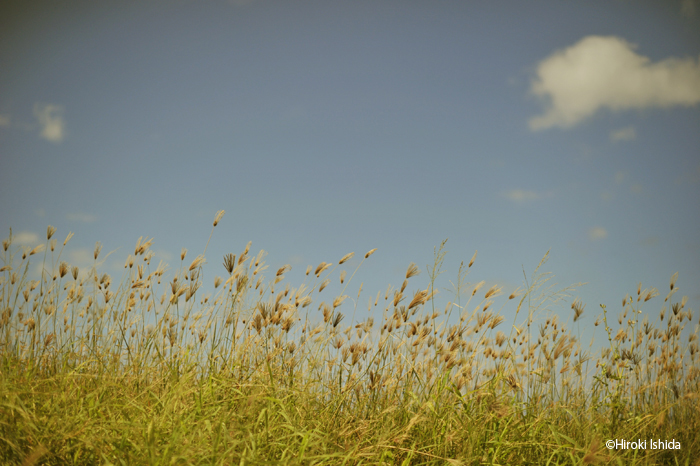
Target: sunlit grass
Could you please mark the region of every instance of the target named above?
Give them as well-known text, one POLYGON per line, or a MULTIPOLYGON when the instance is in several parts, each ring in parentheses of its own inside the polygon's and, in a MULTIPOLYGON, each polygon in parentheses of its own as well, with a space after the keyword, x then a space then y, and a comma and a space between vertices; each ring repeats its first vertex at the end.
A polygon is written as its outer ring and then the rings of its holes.
MULTIPOLYGON (((638 287, 617 306, 603 307, 597 319, 575 295, 575 287, 555 289, 540 263, 521 288, 506 292, 497 286, 466 282, 476 254, 451 284, 455 297, 443 310, 435 307, 444 256, 444 243, 435 250, 435 260, 423 282, 412 262, 400 286, 345 295, 355 273, 375 250, 358 257, 360 265, 346 269, 354 254, 306 268, 306 280, 294 287, 284 279, 291 266, 268 271, 263 252, 251 256, 250 242, 242 253, 225 255, 221 275, 211 279, 215 294, 202 294, 205 253, 192 259, 183 248, 178 267, 165 279, 166 266, 151 264, 153 239, 139 239, 119 283, 94 267, 81 271, 60 259, 70 234, 58 249, 53 226, 48 228, 46 245, 29 250, 14 246, 11 236, 4 241, 0 283, 0 463, 6 464, 687 464, 700 457, 700 420, 697 328, 685 297, 676 300, 675 274, 660 309, 651 316, 643 308, 661 299, 656 289, 638 287), (679 441, 681 450, 607 450, 604 443, 607 439, 679 441), (599 355, 580 343, 594 331, 593 319, 606 340, 599 355), (39 280, 31 280, 29 262, 39 258, 43 271, 39 280), (360 308, 359 301, 368 300, 369 313, 360 308)), ((95 264, 102 253, 99 242, 94 251, 95 264)), ((224 212, 216 214, 215 228, 224 212)))

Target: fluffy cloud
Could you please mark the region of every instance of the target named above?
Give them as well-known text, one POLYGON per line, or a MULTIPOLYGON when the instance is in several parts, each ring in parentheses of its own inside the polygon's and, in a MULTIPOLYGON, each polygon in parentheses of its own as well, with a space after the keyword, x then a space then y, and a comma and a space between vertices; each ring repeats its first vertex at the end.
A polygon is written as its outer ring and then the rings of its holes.
POLYGON ((658 107, 691 106, 700 103, 700 62, 692 58, 684 59, 670 58, 654 63, 648 58, 634 52, 635 46, 617 37, 589 36, 563 51, 558 51, 538 64, 536 76, 530 91, 548 103, 544 114, 530 119, 528 124, 532 130, 540 130, 552 127, 570 128, 602 109, 617 111, 658 107))
POLYGON ((589 240, 593 241, 600 240, 601 240, 607 237, 607 231, 605 228, 601 227, 594 227, 589 230, 588 234, 589 240))
POLYGON ((38 121, 41 127, 41 131, 40 136, 49 141, 55 143, 61 143, 65 136, 65 122, 62 115, 63 110, 62 107, 54 105, 42 105, 36 104, 34 107, 34 114, 38 121))
POLYGON ((540 198, 540 195, 533 191, 523 190, 519 189, 515 189, 504 193, 504 196, 510 200, 517 202, 523 202, 535 200, 540 198))
POLYGON ((37 245, 40 241, 39 236, 35 233, 26 231, 22 231, 15 234, 13 234, 12 238, 13 244, 18 244, 24 246, 28 246, 32 247, 37 245))

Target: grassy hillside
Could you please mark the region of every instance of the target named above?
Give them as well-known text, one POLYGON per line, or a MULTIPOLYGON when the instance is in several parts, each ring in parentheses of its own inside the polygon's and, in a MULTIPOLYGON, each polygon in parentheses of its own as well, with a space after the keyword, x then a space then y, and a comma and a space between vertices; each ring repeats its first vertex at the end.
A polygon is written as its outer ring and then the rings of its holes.
MULTIPOLYGON (((250 244, 239 255, 226 255, 212 295, 201 293, 204 255, 191 259, 183 249, 179 266, 166 278, 164 266, 152 264, 151 240, 140 238, 119 282, 95 268, 82 271, 60 260, 63 249, 49 226, 46 245, 27 251, 5 239, 0 267, 0 464, 47 464, 224 464, 645 464, 694 465, 700 456, 700 371, 696 319, 684 298, 676 298, 674 275, 667 294, 640 286, 612 309, 588 309, 578 300, 561 305, 572 289, 554 290, 539 266, 523 287, 509 294, 497 287, 465 281, 474 258, 452 279, 458 295, 444 310, 435 308, 436 283, 445 253, 437 247, 432 272, 420 277, 414 263, 407 268, 404 283, 372 297, 370 314, 356 310, 358 300, 343 294, 356 269, 346 270, 351 255, 307 269, 304 283, 293 285, 284 280, 290 266, 268 271, 261 254, 251 255, 250 244), (580 315, 601 313, 595 324, 607 330, 603 350, 595 352, 581 343, 589 329, 579 324, 580 315), (643 448, 607 449, 606 440, 647 441, 643 448), (676 441, 681 449, 660 448, 654 448, 650 440, 676 441), (537 318, 548 303, 559 303, 559 313, 537 318), (44 264, 41 280, 29 279, 36 263, 44 264), (507 320, 501 313, 506 305, 515 310, 507 320), (331 279, 341 292, 332 295, 331 279)), ((95 264, 101 255, 99 244, 94 251, 95 264)), ((357 266, 372 256, 368 251, 357 266)))

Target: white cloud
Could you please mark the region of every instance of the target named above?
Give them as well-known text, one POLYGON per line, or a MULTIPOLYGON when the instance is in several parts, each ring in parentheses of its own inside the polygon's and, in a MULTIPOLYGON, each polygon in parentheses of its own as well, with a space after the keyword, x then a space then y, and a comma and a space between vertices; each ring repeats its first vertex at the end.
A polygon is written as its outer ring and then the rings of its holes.
POLYGON ((612 132, 610 134, 610 140, 613 142, 626 141, 630 141, 636 139, 636 132, 634 126, 629 126, 612 132))
POLYGON ((589 240, 593 241, 600 240, 606 238, 608 233, 606 229, 602 227, 594 227, 589 230, 588 234, 589 240))
POLYGON ((538 64, 536 80, 531 84, 531 92, 548 102, 545 114, 529 119, 530 130, 540 130, 552 127, 570 128, 602 109, 617 111, 658 107, 691 106, 700 103, 700 62, 694 58, 680 59, 671 57, 653 64, 649 58, 634 53, 635 46, 618 37, 588 36, 569 48, 555 53, 538 64))
POLYGON ((5 126, 9 126, 11 120, 9 115, 4 115, 0 114, 0 127, 5 126))
POLYGON ((510 200, 517 202, 521 202, 532 201, 540 198, 540 195, 533 191, 517 189, 515 189, 504 193, 504 196, 510 200))
POLYGON ((92 223, 96 221, 97 217, 93 215, 77 212, 79 213, 70 213, 66 215, 67 220, 77 221, 85 223, 92 223))
POLYGON ((17 244, 24 246, 36 246, 40 240, 38 234, 31 232, 26 231, 22 231, 18 233, 12 235, 12 243, 17 244))
POLYGON ((35 104, 34 109, 34 114, 42 128, 40 135, 43 138, 54 143, 61 143, 65 136, 65 122, 62 115, 63 111, 62 107, 54 105, 43 105, 35 104))

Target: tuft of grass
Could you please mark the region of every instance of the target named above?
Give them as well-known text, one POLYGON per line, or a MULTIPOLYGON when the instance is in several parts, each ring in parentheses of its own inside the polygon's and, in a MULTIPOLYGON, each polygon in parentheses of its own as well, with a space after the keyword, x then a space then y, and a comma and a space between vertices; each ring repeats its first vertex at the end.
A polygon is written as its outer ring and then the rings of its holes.
MULTIPOLYGON (((700 454, 698 327, 691 333, 693 314, 685 298, 675 300, 677 273, 655 322, 642 308, 659 295, 658 289, 638 287, 615 312, 603 304, 594 328, 601 324, 607 343, 598 355, 581 345, 581 322, 586 306, 576 297, 566 318, 553 308, 570 299, 576 287, 554 290, 550 274, 540 272, 547 254, 521 288, 506 293, 500 286, 466 282, 477 255, 459 269, 453 299, 442 312, 436 308, 437 282, 445 255, 445 241, 436 250, 427 283, 413 285, 420 270, 411 262, 400 289, 391 286, 369 298, 370 318, 356 319, 362 284, 355 300, 344 294, 359 268, 376 250, 366 252, 350 274, 346 269, 354 253, 307 268, 305 281, 296 287, 286 282, 287 264, 266 278, 265 252, 250 256, 250 242, 239 255, 224 255, 222 275, 213 278, 214 296, 202 292, 206 250, 188 263, 183 248, 179 266, 165 279, 166 265, 152 265, 151 239, 139 239, 118 283, 97 269, 101 243, 94 248, 94 266, 83 272, 60 259, 71 233, 56 251, 55 228, 48 227, 46 244, 30 250, 14 246, 12 234, 3 243, 0 285, 0 460, 4 464, 402 464, 691 464, 700 454), (681 449, 605 449, 607 439, 677 441, 681 449), (43 250, 42 272, 39 280, 29 279, 29 260, 43 250), (342 291, 329 296, 331 277, 337 273, 342 291)), ((211 233, 225 213, 217 212, 211 233)))

